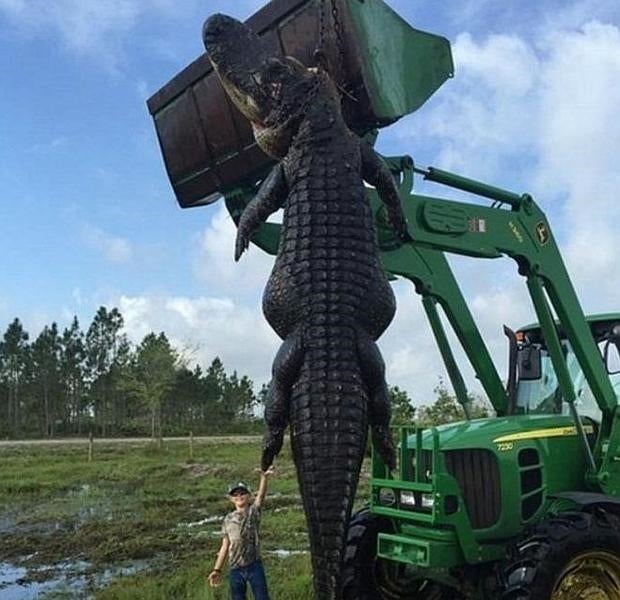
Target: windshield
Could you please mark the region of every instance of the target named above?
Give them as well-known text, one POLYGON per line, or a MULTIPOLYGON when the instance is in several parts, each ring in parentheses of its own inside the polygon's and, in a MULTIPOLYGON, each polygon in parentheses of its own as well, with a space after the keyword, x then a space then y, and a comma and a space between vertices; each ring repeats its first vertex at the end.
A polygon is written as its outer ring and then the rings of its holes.
MULTIPOLYGON (((562 396, 550 356, 544 347, 540 347, 540 374, 535 378, 519 378, 517 386, 516 405, 518 413, 570 414, 568 404, 562 401, 562 396)), ((565 352, 567 365, 577 398, 575 405, 579 414, 600 421, 601 417, 601 412, 569 342, 563 340, 563 347, 565 352)), ((617 396, 620 395, 620 372, 608 375, 617 396)), ((519 349, 519 354, 532 351, 528 345, 519 349)))

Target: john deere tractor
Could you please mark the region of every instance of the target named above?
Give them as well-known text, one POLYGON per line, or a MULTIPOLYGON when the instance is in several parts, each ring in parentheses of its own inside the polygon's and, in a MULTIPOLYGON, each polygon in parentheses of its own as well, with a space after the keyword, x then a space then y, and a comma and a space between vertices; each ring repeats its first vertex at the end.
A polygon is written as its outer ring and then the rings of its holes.
MULTIPOLYGON (((545 214, 529 194, 518 194, 434 168, 419 169, 409 156, 385 158, 398 181, 412 241, 404 244, 392 231, 374 189, 369 189, 385 270, 390 276, 409 279, 419 294, 458 400, 469 417, 469 396, 437 309, 441 306, 496 413, 492 418, 428 428, 405 427, 398 431, 399 462, 392 472, 373 454, 370 504, 351 518, 345 564, 345 598, 365 600, 401 599, 620 600, 620 424, 616 389, 620 384, 620 313, 585 318, 545 214), (500 378, 444 254, 453 253, 480 259, 512 258, 529 292, 539 323, 513 331, 505 327, 510 364, 505 384, 500 378), (414 175, 475 195, 476 202, 460 202, 413 193, 414 175)), ((247 20, 251 27, 277 49, 311 65, 317 46, 342 91, 343 108, 351 129, 373 141, 378 129, 419 108, 454 73, 449 41, 412 28, 381 0, 274 0, 247 20)), ((273 162, 256 147, 249 125, 225 95, 204 54, 171 80, 149 100, 164 159, 177 199, 182 207, 205 206, 223 197, 235 223, 273 162)), ((277 253, 279 225, 267 223, 251 240, 268 253, 277 253)))
POLYGON ((620 599, 620 456, 616 389, 620 389, 620 313, 584 317, 546 218, 529 194, 514 194, 435 169, 415 169, 407 157, 400 160, 402 181, 410 181, 411 172, 418 170, 427 178, 495 200, 492 208, 402 192, 414 242, 389 250, 389 230, 383 229, 384 265, 389 272, 411 280, 417 288, 458 398, 467 416, 469 397, 436 308, 442 306, 496 412, 494 417, 429 428, 403 427, 399 432, 399 463, 396 472, 389 472, 377 454, 373 455, 370 504, 351 519, 345 568, 349 597, 365 599, 491 599, 500 598, 542 600, 620 599), (509 351, 509 373, 503 386, 447 263, 443 251, 483 258, 512 257, 525 280, 539 323, 513 331, 505 327, 509 351))

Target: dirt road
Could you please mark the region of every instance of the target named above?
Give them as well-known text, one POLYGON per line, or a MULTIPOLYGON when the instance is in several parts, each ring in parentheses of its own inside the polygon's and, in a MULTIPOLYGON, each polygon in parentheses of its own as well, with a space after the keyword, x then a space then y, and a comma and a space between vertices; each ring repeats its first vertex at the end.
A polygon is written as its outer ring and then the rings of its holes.
MULTIPOLYGON (((36 445, 40 446, 45 445, 86 445, 90 442, 88 438, 54 438, 52 439, 14 440, 0 440, 0 448, 5 447, 36 445)), ((263 436, 257 435, 228 435, 226 436, 194 436, 194 443, 199 443, 216 444, 224 442, 246 443, 257 442, 261 440, 263 436)), ((151 438, 144 437, 140 438, 94 438, 94 444, 147 444, 152 442, 151 438)), ((184 442, 188 443, 190 437, 163 437, 164 443, 169 442, 184 442)))

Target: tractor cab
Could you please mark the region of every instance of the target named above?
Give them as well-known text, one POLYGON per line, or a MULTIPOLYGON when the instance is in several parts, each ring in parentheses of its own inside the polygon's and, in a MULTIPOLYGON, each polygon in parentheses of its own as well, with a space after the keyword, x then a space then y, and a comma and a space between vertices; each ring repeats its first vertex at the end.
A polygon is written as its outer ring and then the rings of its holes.
MULTIPOLYGON (((509 335, 512 347, 510 352, 509 381, 515 381, 513 397, 515 414, 557 414, 570 415, 569 406, 563 399, 557 376, 539 324, 532 324, 518 330, 515 335, 509 335)), ((587 318, 592 334, 599 348, 616 395, 620 397, 620 314, 593 315, 587 318)), ((575 406, 580 415, 601 422, 601 412, 573 349, 561 326, 558 331, 567 366, 576 394, 575 406)))

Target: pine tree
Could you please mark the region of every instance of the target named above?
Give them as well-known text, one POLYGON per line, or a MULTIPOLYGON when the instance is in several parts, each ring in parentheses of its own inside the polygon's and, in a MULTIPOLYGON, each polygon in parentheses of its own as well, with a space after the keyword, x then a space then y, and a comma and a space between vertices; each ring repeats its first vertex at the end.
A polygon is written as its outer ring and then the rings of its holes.
POLYGON ((21 389, 27 371, 29 348, 28 341, 29 337, 18 318, 15 318, 13 322, 9 325, 0 344, 1 366, 1 377, 7 387, 7 419, 9 427, 14 437, 18 437, 21 421, 21 389))
POLYGON ((60 350, 60 377, 64 408, 65 430, 81 434, 85 416, 86 402, 86 351, 84 334, 81 330, 78 319, 75 315, 70 326, 64 329, 61 339, 60 350))
POLYGON ((32 345, 31 349, 32 371, 33 381, 37 395, 41 402, 42 427, 43 435, 47 437, 53 437, 55 424, 60 407, 58 405, 61 343, 56 322, 49 326, 45 326, 32 345))
POLYGON ((88 377, 90 386, 91 409, 95 420, 95 425, 100 428, 101 435, 105 436, 109 425, 113 392, 112 365, 116 359, 119 343, 124 340, 120 333, 123 326, 123 317, 116 307, 109 311, 102 305, 95 315, 86 335, 86 346, 88 377))
POLYGON ((162 404, 167 393, 173 388, 176 375, 177 354, 162 331, 160 334, 150 333, 146 335, 137 349, 135 366, 136 384, 135 391, 137 396, 150 407, 151 418, 151 435, 153 439, 162 439, 162 404))

